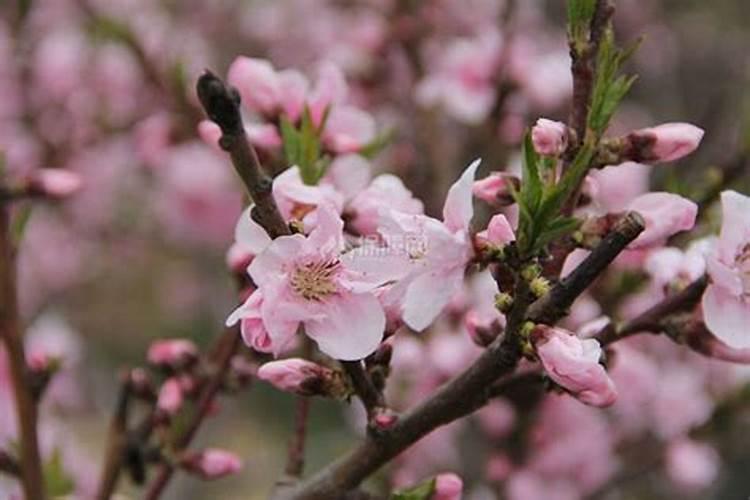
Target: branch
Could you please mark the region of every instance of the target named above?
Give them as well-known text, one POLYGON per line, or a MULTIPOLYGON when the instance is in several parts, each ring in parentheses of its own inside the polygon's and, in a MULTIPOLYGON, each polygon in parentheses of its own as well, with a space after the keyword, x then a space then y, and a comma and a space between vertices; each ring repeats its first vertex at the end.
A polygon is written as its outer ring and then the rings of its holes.
MULTIPOLYGON (((197 404, 197 410, 190 420, 186 424, 184 433, 175 439, 174 446, 175 450, 183 450, 191 443, 203 421, 211 411, 215 398, 224 383, 226 375, 230 368, 232 358, 236 353, 240 345, 240 335, 236 328, 226 329, 219 342, 218 366, 215 373, 204 386, 197 404)), ((144 498, 148 500, 155 500, 159 497, 167 485, 175 470, 174 465, 167 463, 162 463, 156 477, 151 484, 144 498)))
POLYGON ((355 392, 364 405, 367 414, 368 422, 371 422, 377 408, 381 408, 385 407, 384 399, 382 394, 375 386, 363 367, 361 361, 341 361, 342 366, 351 379, 355 392))
POLYGON ((7 452, 3 450, 0 450, 0 472, 13 477, 17 478, 21 476, 21 468, 17 460, 7 452))
POLYGON ((307 422, 310 410, 311 400, 309 397, 299 396, 296 401, 295 423, 294 432, 289 444, 287 465, 284 472, 291 478, 297 478, 301 477, 304 467, 305 460, 304 455, 307 430, 307 422))
POLYGON ((236 89, 228 86, 210 71, 206 71, 198 80, 197 87, 198 96, 209 118, 221 128, 223 134, 219 142, 221 147, 230 154, 233 164, 255 205, 253 216, 260 225, 264 227, 272 238, 290 234, 290 230, 281 215, 272 194, 272 179, 264 172, 254 148, 250 144, 246 135, 240 111, 240 98, 236 89))
POLYGON ((578 148, 585 138, 587 126, 588 113, 595 80, 595 62, 601 40, 607 26, 615 10, 609 0, 597 0, 594 14, 591 20, 589 31, 589 40, 585 47, 580 51, 576 48, 574 40, 570 38, 571 71, 573 79, 573 90, 572 105, 569 120, 569 125, 575 132, 576 142, 571 149, 570 157, 573 157, 578 148))
POLYGON ((693 309, 699 302, 708 284, 707 276, 703 276, 678 293, 666 298, 635 318, 627 322, 618 328, 611 324, 607 325, 595 336, 603 346, 608 345, 629 336, 644 332, 659 333, 663 331, 663 320, 673 314, 693 309))
POLYGON ((26 361, 18 309, 16 284, 15 251, 10 228, 10 211, 8 206, 0 205, 0 335, 5 343, 10 366, 12 383, 14 390, 20 445, 21 478, 25 498, 29 500, 42 500, 46 498, 42 469, 42 462, 39 449, 37 430, 38 408, 27 377, 28 371, 26 361))
POLYGON ((547 294, 536 301, 530 308, 528 317, 530 321, 552 325, 567 314, 570 307, 576 299, 615 259, 645 228, 645 223, 642 217, 636 212, 629 212, 617 223, 613 229, 574 271, 559 283, 547 294))
POLYGON ((108 500, 115 490, 121 472, 127 437, 127 420, 131 397, 131 380, 130 373, 126 372, 121 380, 115 410, 110 423, 105 465, 102 471, 96 496, 97 500, 108 500))

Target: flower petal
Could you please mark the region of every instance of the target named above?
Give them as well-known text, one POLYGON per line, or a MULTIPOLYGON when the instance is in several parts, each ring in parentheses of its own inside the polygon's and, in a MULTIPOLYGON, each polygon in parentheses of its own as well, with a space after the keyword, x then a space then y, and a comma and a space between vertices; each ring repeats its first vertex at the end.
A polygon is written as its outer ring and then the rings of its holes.
POLYGON ((325 303, 326 315, 316 319, 305 321, 306 334, 316 341, 320 350, 335 359, 344 360, 359 360, 374 352, 382 340, 385 326, 385 314, 378 300, 372 294, 346 294, 325 303))
POLYGON ((739 297, 731 294, 723 288, 715 285, 710 285, 704 294, 702 302, 704 319, 707 327, 716 337, 730 347, 737 349, 750 348, 750 333, 746 330, 750 324, 750 304, 739 297))
POLYGON ((271 243, 271 239, 263 228, 251 218, 252 204, 242 212, 236 225, 234 234, 235 240, 240 245, 243 250, 254 255, 258 255, 271 243))
POLYGON ((738 252, 746 244, 750 241, 750 198, 734 191, 725 191, 721 193, 722 215, 722 224, 718 246, 719 258, 726 263, 734 262, 738 252))
POLYGON ((468 230, 469 224, 474 214, 472 195, 472 190, 477 168, 479 167, 481 160, 477 159, 466 169, 458 181, 453 184, 448 192, 443 210, 443 219, 445 224, 451 232, 468 230))
POLYGON ((403 312, 403 320, 414 330, 421 331, 431 324, 461 287, 463 282, 464 270, 462 266, 447 272, 442 272, 438 270, 424 273, 419 276, 409 285, 404 298, 403 312))

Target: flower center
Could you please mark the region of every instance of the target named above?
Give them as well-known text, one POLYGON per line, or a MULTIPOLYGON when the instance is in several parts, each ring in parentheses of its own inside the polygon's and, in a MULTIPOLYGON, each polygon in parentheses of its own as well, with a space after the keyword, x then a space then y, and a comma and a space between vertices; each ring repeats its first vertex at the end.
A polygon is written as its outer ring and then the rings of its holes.
POLYGON ((292 274, 290 281, 292 289, 306 300, 320 301, 325 297, 336 292, 337 288, 334 278, 340 268, 340 261, 336 259, 319 262, 313 262, 297 266, 292 274))

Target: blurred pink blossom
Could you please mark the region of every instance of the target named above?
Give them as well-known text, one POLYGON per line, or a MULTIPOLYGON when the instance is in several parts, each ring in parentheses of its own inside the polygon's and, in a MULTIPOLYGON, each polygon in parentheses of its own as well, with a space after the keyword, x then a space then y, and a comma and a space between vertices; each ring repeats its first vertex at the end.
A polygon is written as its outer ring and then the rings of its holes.
POLYGON ((636 211, 644 218, 646 225, 645 230, 627 247, 631 249, 647 248, 664 244, 668 238, 680 232, 692 229, 695 224, 698 208, 696 204, 690 200, 671 193, 661 192, 652 192, 639 196, 628 205, 628 210, 636 211))

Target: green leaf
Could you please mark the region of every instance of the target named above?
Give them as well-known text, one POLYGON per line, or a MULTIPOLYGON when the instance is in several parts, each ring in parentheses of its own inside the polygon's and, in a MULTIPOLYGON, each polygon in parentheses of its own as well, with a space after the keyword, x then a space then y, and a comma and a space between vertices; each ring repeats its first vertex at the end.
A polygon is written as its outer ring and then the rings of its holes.
POLYGON ((580 227, 581 223, 579 219, 572 217, 558 217, 547 224, 543 231, 535 242, 536 248, 540 250, 549 243, 557 239, 572 233, 580 227))
POLYGON ((30 203, 20 204, 16 214, 11 221, 10 232, 13 244, 17 248, 21 242, 32 213, 32 206, 30 203))
POLYGON ((43 470, 44 477, 47 493, 52 497, 59 497, 69 495, 72 493, 75 487, 75 483, 65 470, 63 465, 62 456, 59 449, 55 449, 52 455, 44 465, 43 470))
POLYGON ((283 145, 284 154, 288 165, 296 165, 300 163, 301 140, 300 134, 293 125, 286 117, 282 116, 280 123, 283 145))
POLYGON ((532 212, 536 210, 541 200, 543 189, 542 181, 540 176, 539 167, 540 160, 539 156, 534 148, 530 131, 526 135, 523 146, 522 171, 522 184, 521 193, 522 197, 532 212))
POLYGON ((588 42, 591 21, 594 15, 596 6, 596 0, 568 0, 567 4, 568 34, 570 39, 576 51, 580 53, 584 48, 588 42))
POLYGON ((430 500, 435 492, 435 478, 413 487, 406 489, 397 491, 391 494, 390 500, 430 500))
POLYGON ((371 142, 363 147, 359 152, 360 155, 368 159, 372 159, 378 155, 381 151, 391 143, 395 134, 392 128, 381 133, 371 142))

